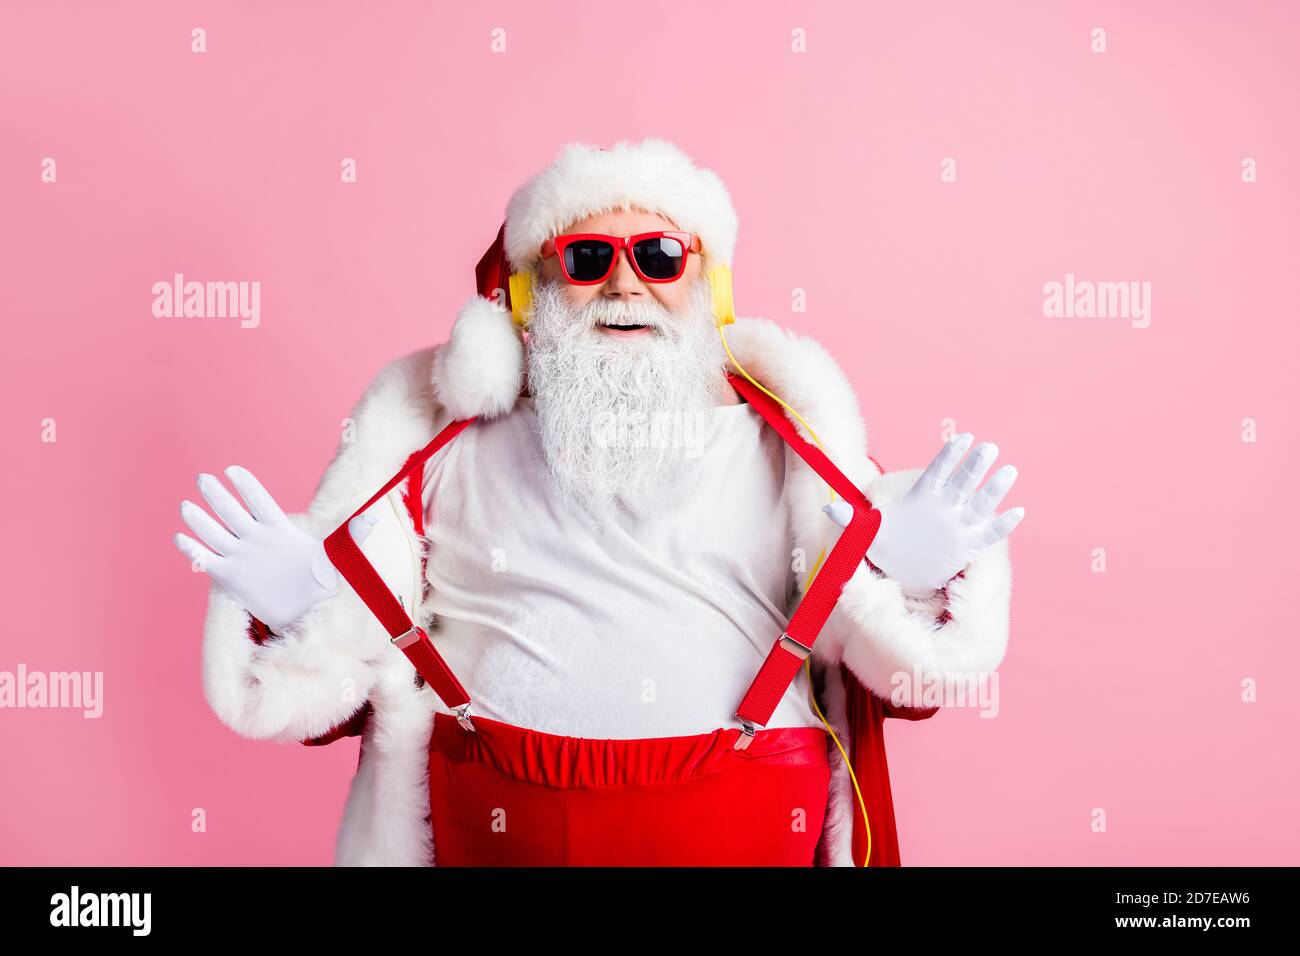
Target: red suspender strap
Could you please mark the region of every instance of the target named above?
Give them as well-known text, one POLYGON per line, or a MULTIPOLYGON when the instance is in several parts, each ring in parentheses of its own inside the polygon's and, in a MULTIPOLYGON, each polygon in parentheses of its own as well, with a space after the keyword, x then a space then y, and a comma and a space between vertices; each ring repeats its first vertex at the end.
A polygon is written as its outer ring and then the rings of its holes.
POLYGON ((736 715, 746 727, 735 743, 742 750, 752 738, 754 727, 766 724, 806 658, 838 599, 844 585, 859 567, 880 525, 881 515, 859 489, 851 483, 820 449, 800 436, 777 402, 746 379, 730 373, 729 381, 781 436, 786 443, 853 508, 853 518, 838 539, 795 611, 785 631, 775 643, 741 703, 736 715))
POLYGON ((348 528, 351 519, 364 512, 409 476, 416 475, 415 487, 407 489, 408 502, 412 496, 419 497, 423 463, 463 431, 474 419, 470 418, 453 422, 441 431, 425 448, 412 454, 400 471, 324 540, 325 550, 331 561, 389 633, 395 645, 403 651, 424 679, 447 706, 457 710, 461 725, 472 730, 467 713, 470 697, 423 630, 416 626, 353 539, 348 528))

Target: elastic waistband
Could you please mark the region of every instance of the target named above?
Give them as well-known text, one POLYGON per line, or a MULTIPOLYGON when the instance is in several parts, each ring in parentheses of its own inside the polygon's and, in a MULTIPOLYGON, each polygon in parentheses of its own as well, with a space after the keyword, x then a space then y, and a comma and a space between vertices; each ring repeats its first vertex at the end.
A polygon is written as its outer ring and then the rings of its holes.
POLYGON ((562 789, 599 788, 674 782, 706 776, 731 766, 760 764, 775 767, 829 767, 826 730, 818 727, 775 728, 759 730, 745 751, 733 748, 740 728, 722 728, 700 735, 635 739, 604 739, 571 737, 532 730, 480 716, 472 717, 476 732, 465 731, 451 714, 436 712, 430 748, 453 763, 478 762, 489 764, 501 773, 523 781, 562 789))

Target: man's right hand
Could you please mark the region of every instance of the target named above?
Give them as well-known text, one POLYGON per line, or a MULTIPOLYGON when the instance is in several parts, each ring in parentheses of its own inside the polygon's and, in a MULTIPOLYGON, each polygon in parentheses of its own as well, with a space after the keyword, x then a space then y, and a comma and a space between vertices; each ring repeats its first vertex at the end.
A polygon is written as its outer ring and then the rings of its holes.
MULTIPOLYGON (((199 474, 197 488, 220 522, 188 499, 180 503, 181 518, 204 544, 178 532, 173 539, 177 548, 198 568, 207 572, 246 610, 273 629, 284 628, 338 590, 341 578, 326 554, 323 541, 297 528, 253 474, 240 466, 231 466, 224 471, 247 505, 247 511, 214 475, 199 474)), ((364 541, 378 520, 367 513, 352 519, 348 529, 359 546, 364 541)))

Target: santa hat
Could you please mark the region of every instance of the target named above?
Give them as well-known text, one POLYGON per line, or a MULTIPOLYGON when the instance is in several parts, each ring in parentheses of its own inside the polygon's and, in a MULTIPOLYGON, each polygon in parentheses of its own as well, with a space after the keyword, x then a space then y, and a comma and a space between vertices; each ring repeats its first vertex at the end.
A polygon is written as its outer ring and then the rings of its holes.
POLYGON ((479 294, 490 299, 496 289, 507 289, 509 272, 531 272, 539 262, 541 244, 575 221, 605 212, 636 207, 672 220, 679 229, 699 235, 705 268, 732 263, 738 227, 737 217, 725 185, 714 171, 697 166, 680 148, 663 139, 648 137, 638 141, 621 140, 609 148, 574 142, 563 147, 554 161, 514 192, 506 206, 506 218, 494 243, 478 264, 476 275, 479 294))

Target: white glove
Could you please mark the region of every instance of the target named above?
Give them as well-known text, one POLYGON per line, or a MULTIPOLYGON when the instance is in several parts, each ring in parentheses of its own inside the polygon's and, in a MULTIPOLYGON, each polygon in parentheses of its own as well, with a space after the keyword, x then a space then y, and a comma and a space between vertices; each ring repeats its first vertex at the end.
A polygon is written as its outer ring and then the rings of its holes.
MULTIPOLYGON (((240 466, 231 466, 224 471, 249 508, 247 512, 214 475, 200 474, 197 483, 203 497, 225 526, 187 499, 180 506, 182 520, 212 551, 179 532, 172 539, 179 550, 221 585, 241 606, 273 629, 286 627, 339 589, 341 577, 325 552, 323 541, 296 527, 253 474, 240 466)), ((348 530, 359 546, 378 521, 367 513, 353 518, 348 530)))
MULTIPOLYGON (((1026 510, 1020 506, 995 517, 995 510, 1016 479, 1018 471, 1011 465, 1002 466, 978 493, 972 494, 998 454, 997 445, 983 441, 954 476, 953 469, 973 441, 973 435, 965 432, 948 441, 905 495, 880 507, 881 525, 867 552, 867 558, 912 597, 928 597, 966 567, 978 553, 1009 534, 1023 518, 1026 510)), ((841 499, 823 509, 833 521, 845 528, 854 514, 851 505, 841 499)))

